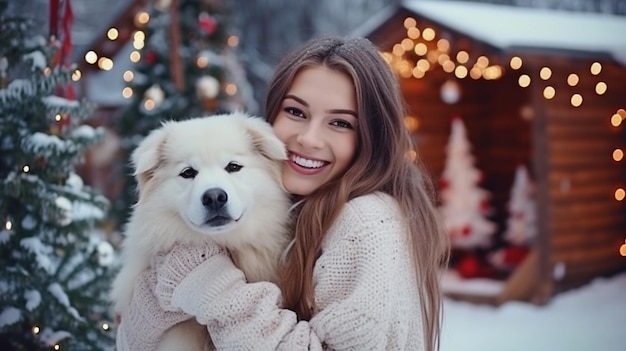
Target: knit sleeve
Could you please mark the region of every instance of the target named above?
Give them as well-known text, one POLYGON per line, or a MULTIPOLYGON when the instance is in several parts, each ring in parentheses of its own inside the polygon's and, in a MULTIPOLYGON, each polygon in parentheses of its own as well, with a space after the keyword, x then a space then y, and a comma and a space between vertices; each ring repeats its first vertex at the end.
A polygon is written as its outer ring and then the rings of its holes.
POLYGON ((417 300, 405 279, 410 268, 407 264, 406 245, 403 240, 403 224, 398 215, 389 213, 381 214, 380 208, 373 207, 375 215, 364 214, 361 208, 348 206, 330 233, 322 254, 316 264, 314 275, 315 296, 318 309, 310 321, 298 321, 294 312, 280 308, 281 295, 278 286, 268 282, 246 283, 230 260, 218 255, 200 266, 185 278, 174 293, 182 297, 178 301, 185 301, 183 311, 194 314, 202 324, 206 324, 217 349, 303 350, 380 350, 392 348, 419 349, 407 346, 409 330, 409 325, 402 313, 417 300), (218 277, 205 287, 197 284, 205 277, 218 277), (188 304, 189 300, 200 301, 197 305, 188 304))

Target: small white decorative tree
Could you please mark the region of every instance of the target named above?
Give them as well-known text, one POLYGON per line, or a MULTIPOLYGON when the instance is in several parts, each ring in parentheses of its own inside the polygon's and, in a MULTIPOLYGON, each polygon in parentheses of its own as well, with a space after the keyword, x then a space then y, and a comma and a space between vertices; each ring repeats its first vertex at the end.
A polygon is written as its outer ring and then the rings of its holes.
POLYGON ((489 254, 489 260, 493 266, 502 271, 510 271, 514 269, 524 260, 533 244, 537 234, 535 195, 535 190, 534 185, 530 178, 527 168, 523 165, 519 165, 516 170, 513 184, 511 189, 510 198, 508 205, 508 210, 509 216, 507 220, 506 230, 503 234, 503 238, 508 245, 489 254))
POLYGON ((486 248, 490 246, 492 236, 496 229, 496 225, 486 218, 490 211, 489 200, 489 193, 477 185, 482 181, 482 173, 474 165, 474 159, 471 153, 471 146, 467 136, 465 126, 460 117, 454 117, 451 126, 451 133, 447 148, 447 156, 445 166, 440 183, 442 203, 440 209, 444 219, 446 227, 450 236, 452 247, 460 249, 486 248))
POLYGON ((507 227, 504 233, 504 239, 512 245, 528 246, 532 244, 536 236, 537 231, 536 222, 536 209, 534 195, 535 190, 527 169, 524 165, 519 165, 516 170, 513 186, 511 187, 510 200, 508 206, 509 217, 507 220, 507 227))

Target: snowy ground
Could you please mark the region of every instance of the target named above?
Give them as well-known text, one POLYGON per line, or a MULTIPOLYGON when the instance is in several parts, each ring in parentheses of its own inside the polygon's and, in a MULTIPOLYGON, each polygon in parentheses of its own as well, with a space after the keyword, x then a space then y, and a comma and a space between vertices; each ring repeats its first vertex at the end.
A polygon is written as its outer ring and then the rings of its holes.
POLYGON ((497 308, 449 300, 445 300, 444 313, 444 324, 440 351, 626 351, 626 272, 609 279, 598 278, 586 286, 558 295, 546 306, 537 306, 525 303, 511 302, 497 308))

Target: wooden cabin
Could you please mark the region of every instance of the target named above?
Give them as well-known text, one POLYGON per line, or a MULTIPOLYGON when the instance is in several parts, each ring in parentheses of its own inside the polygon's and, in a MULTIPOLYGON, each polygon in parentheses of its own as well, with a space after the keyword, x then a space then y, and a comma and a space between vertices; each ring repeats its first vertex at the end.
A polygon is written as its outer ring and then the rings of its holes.
POLYGON ((368 36, 380 49, 400 77, 402 90, 408 105, 418 152, 427 169, 436 177, 442 173, 452 117, 459 116, 465 123, 476 165, 485 174, 482 186, 492 194, 491 200, 496 212, 493 219, 501 229, 506 218, 506 207, 516 166, 521 163, 528 167, 537 187, 538 238, 529 256, 491 295, 484 296, 469 289, 444 289, 450 297, 498 304, 513 299, 545 303, 556 293, 582 285, 597 277, 613 274, 626 268, 626 216, 624 194, 626 187, 626 111, 626 41, 618 33, 626 33, 626 20, 622 17, 598 14, 565 12, 469 2, 412 0, 388 9, 358 29, 355 34, 368 36))

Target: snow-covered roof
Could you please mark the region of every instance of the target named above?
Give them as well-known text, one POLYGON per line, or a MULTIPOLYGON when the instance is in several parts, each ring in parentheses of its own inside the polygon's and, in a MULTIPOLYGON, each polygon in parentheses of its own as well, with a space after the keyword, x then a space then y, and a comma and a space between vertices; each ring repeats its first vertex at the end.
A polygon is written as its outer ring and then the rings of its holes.
POLYGON ((404 0, 401 5, 408 10, 437 22, 443 25, 501 49, 516 47, 569 50, 588 52, 599 52, 611 55, 626 66, 626 17, 606 14, 520 7, 462 1, 420 0, 404 0))

